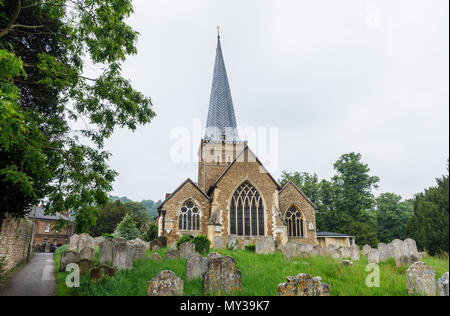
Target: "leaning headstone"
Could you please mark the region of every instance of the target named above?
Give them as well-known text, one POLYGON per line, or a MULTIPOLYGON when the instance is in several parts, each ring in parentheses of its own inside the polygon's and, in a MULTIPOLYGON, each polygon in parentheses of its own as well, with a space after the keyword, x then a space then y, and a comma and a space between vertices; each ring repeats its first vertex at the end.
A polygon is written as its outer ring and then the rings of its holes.
POLYGON ((166 253, 166 260, 176 260, 180 259, 179 251, 176 249, 168 249, 166 253))
POLYGON ((286 259, 290 259, 299 256, 299 248, 297 243, 289 242, 283 247, 282 252, 283 254, 286 259))
POLYGON ((407 269, 406 274, 406 284, 407 294, 411 295, 436 296, 436 284, 435 273, 431 267, 422 262, 416 262, 407 269))
POLYGON ((134 252, 129 250, 129 246, 127 242, 124 238, 116 238, 113 247, 113 259, 112 263, 113 267, 119 270, 127 269, 131 268, 133 263, 134 257, 134 252))
POLYGON ((378 245, 379 261, 380 262, 386 262, 388 259, 388 249, 387 245, 383 243, 379 243, 378 245))
POLYGON ((67 251, 63 253, 62 253, 60 257, 60 270, 61 272, 65 271, 67 265, 69 264, 76 263, 79 261, 79 257, 77 253, 74 251, 67 251))
POLYGON ((95 249, 90 247, 86 247, 79 252, 79 256, 80 260, 83 259, 87 259, 92 261, 96 260, 95 259, 96 252, 95 249))
POLYGON ((147 295, 150 296, 183 296, 183 281, 177 277, 175 273, 169 270, 164 270, 159 273, 156 277, 149 281, 147 295))
POLYGON ((192 280, 194 279, 201 278, 202 276, 202 268, 203 258, 200 254, 196 253, 193 253, 187 258, 186 263, 186 276, 188 280, 192 280))
POLYGON ((403 266, 410 265, 418 261, 419 259, 416 246, 414 240, 408 239, 404 241, 398 240, 394 240, 392 243, 394 247, 396 266, 398 267, 403 266))
POLYGON ((257 238, 255 245, 255 252, 258 254, 271 254, 275 252, 275 246, 274 239, 271 237, 266 237, 258 239, 257 238))
POLYGON ((106 238, 104 241, 99 244, 99 260, 100 264, 108 264, 112 265, 113 261, 113 250, 115 242, 112 238, 106 238))
POLYGON ((367 256, 370 252, 371 248, 372 247, 368 245, 364 245, 361 253, 363 256, 367 256))
POLYGON ((115 274, 115 270, 112 268, 106 265, 100 265, 99 267, 95 268, 90 271, 90 275, 91 281, 94 281, 101 280, 107 277, 113 277, 115 274))
POLYGON ((330 290, 329 286, 327 284, 323 283, 320 277, 314 278, 307 274, 300 274, 294 277, 290 276, 286 278, 287 282, 278 285, 277 291, 279 296, 329 296, 330 290))
POLYGON ((380 262, 379 259, 379 253, 378 249, 371 249, 368 255, 368 263, 371 264, 378 264, 380 262))
POLYGON ((449 272, 445 272, 437 282, 437 295, 440 296, 449 296, 449 272))
POLYGON ((79 269, 80 274, 90 274, 91 269, 95 268, 94 267, 94 262, 91 260, 86 259, 82 259, 77 262, 79 269))
POLYGON ((202 276, 208 269, 208 265, 209 261, 216 258, 220 258, 221 256, 221 255, 215 252, 211 252, 213 253, 208 254, 208 256, 204 258, 203 257, 202 264, 202 276))
POLYGON ((146 247, 145 243, 129 243, 128 246, 128 252, 129 254, 132 258, 132 260, 141 259, 145 259, 146 255, 146 247))
POLYGON ((149 244, 148 248, 153 251, 157 251, 152 249, 157 246, 160 250, 161 248, 161 244, 159 240, 157 239, 150 241, 149 244))
POLYGON ((220 236, 216 236, 213 241, 213 248, 217 249, 221 249, 224 248, 224 244, 223 237, 220 236))
POLYGON ((180 245, 180 258, 183 259, 187 259, 188 257, 196 252, 195 250, 195 246, 193 243, 189 242, 184 242, 184 243, 180 245))
POLYGON ((302 243, 297 246, 298 248, 298 252, 300 256, 304 258, 312 256, 312 253, 314 248, 312 244, 308 243, 302 243))
POLYGON ((339 249, 338 248, 337 246, 333 244, 329 244, 326 248, 329 253, 331 253, 331 251, 339 249))
POLYGON ((409 238, 403 241, 406 246, 408 250, 407 250, 408 252, 409 262, 413 263, 418 261, 420 257, 420 255, 417 249, 417 245, 415 240, 409 238))
POLYGON ((242 284, 241 273, 236 267, 236 263, 234 259, 228 255, 224 257, 212 258, 208 260, 206 270, 203 274, 202 283, 204 291, 208 293, 214 293, 219 294, 226 293, 230 293, 241 290, 242 284))
POLYGON ((78 243, 77 247, 77 251, 79 252, 83 249, 87 247, 95 248, 95 245, 94 238, 93 238, 88 234, 87 234, 84 233, 79 235, 78 243))
POLYGON ((328 248, 319 247, 319 256, 323 257, 327 257, 329 255, 327 249, 328 248))
POLYGON ((342 258, 342 254, 340 250, 336 249, 329 252, 329 253, 332 259, 337 260, 341 259, 342 258))
POLYGON ((157 261, 161 261, 162 259, 162 258, 159 254, 155 253, 154 253, 150 255, 149 258, 151 260, 157 261))
POLYGON ((99 247, 100 243, 104 242, 106 238, 105 238, 101 236, 99 237, 94 238, 94 245, 95 247, 99 247))
POLYGON ((236 236, 229 235, 228 237, 227 235, 226 248, 232 250, 237 250, 238 248, 238 240, 236 236))
POLYGON ((167 248, 167 245, 168 241, 166 236, 159 236, 157 240, 159 241, 159 246, 162 248, 160 249, 167 248))
POLYGON ((345 258, 350 258, 351 256, 351 248, 349 247, 341 247, 340 250, 342 254, 342 257, 345 258))
POLYGON ((359 246, 355 245, 354 245, 352 246, 351 247, 351 260, 354 261, 359 261, 360 259, 360 251, 359 246))
POLYGON ((79 235, 75 234, 70 237, 70 246, 69 246, 71 250, 76 250, 78 249, 78 245, 79 235))
POLYGON ((387 257, 388 259, 395 258, 395 249, 393 244, 391 243, 390 242, 387 246, 387 257))

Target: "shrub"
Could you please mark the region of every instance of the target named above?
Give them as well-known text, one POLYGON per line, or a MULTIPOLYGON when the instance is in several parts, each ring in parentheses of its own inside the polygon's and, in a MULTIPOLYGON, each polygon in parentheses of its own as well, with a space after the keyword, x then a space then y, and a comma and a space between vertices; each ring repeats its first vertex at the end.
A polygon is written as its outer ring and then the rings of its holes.
POLYGON ((197 235, 193 240, 193 242, 195 245, 196 252, 203 254, 208 253, 210 248, 210 244, 211 244, 208 238, 204 235, 200 234, 201 235, 197 235))
POLYGON ((131 216, 127 215, 126 215, 118 225, 115 230, 114 235, 116 237, 121 237, 126 239, 127 240, 133 240, 142 236, 131 216))
POLYGON ((245 246, 245 249, 246 251, 255 252, 256 248, 256 245, 254 244, 249 244, 245 246))
POLYGON ((186 242, 190 242, 193 243, 194 238, 190 235, 184 235, 177 241, 176 246, 177 244, 177 248, 179 251, 181 244, 182 244, 186 242))
POLYGON ((114 235, 113 234, 105 233, 101 235, 103 236, 102 237, 106 239, 114 239, 114 235))

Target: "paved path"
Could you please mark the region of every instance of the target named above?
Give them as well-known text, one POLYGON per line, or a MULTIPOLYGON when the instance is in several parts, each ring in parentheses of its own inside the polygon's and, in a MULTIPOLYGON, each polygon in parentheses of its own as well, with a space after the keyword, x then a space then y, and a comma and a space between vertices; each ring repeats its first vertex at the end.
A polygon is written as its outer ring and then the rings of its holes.
POLYGON ((9 281, 5 289, 0 290, 0 296, 50 296, 54 295, 56 284, 54 274, 54 268, 53 253, 36 253, 31 261, 9 281))

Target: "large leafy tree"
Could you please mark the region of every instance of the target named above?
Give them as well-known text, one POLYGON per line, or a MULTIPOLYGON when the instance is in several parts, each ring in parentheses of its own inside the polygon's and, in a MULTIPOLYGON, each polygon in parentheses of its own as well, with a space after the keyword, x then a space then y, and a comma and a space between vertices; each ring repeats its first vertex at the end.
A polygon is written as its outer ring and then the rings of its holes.
POLYGON ((96 237, 105 234, 112 234, 117 226, 127 214, 128 208, 123 205, 120 201, 108 203, 99 208, 97 220, 96 221, 96 225, 92 227, 90 231, 92 235, 96 237))
POLYGON ((331 180, 334 187, 334 207, 335 211, 340 213, 347 218, 344 219, 348 224, 353 221, 366 223, 370 223, 373 218, 370 213, 373 208, 375 201, 373 193, 373 189, 378 188, 379 177, 369 175, 370 169, 366 163, 362 162, 362 155, 354 152, 342 155, 334 165, 334 169, 336 170, 336 174, 331 180))
POLYGON ((382 193, 376 200, 376 211, 377 233, 378 237, 381 242, 388 243, 395 239, 399 239, 403 240, 406 239, 406 226, 413 214, 413 202, 409 200, 403 202, 401 196, 391 193, 382 193))
POLYGON ((417 194, 414 201, 414 214, 407 226, 407 236, 415 239, 420 247, 426 249, 430 254, 434 255, 440 252, 449 252, 449 176, 447 167, 447 174, 438 179, 436 186, 426 189, 424 193, 417 194))
POLYGON ((371 226, 365 223, 358 222, 354 222, 350 223, 347 228, 347 233, 350 235, 356 236, 355 237, 356 244, 362 246, 367 244, 368 245, 372 247, 377 247, 377 246, 379 242, 377 237, 377 233, 373 230, 371 226))
POLYGON ((296 186, 300 188, 311 201, 315 203, 319 203, 320 191, 320 186, 319 179, 317 174, 310 174, 306 172, 293 172, 283 171, 279 182, 283 187, 287 182, 292 181, 296 186))
POLYGON ((7 212, 16 216, 24 215, 30 206, 42 201, 49 213, 70 209, 75 213, 87 206, 105 204, 108 200, 107 194, 117 173, 108 167, 109 153, 103 150, 104 142, 113 132, 116 127, 126 127, 134 130, 140 124, 148 123, 155 115, 151 107, 151 100, 133 89, 131 83, 121 76, 121 65, 127 56, 136 53, 136 41, 139 34, 124 22, 132 12, 131 0, 12 0, 8 1, 0 0, 0 212, 0 218, 7 212), (91 77, 85 74, 86 66, 96 69, 91 77))

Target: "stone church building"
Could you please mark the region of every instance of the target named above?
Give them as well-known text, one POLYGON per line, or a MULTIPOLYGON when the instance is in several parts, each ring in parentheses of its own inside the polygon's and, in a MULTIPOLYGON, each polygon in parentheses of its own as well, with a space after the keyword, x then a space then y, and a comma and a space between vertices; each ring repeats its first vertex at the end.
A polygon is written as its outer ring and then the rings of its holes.
POLYGON ((219 34, 218 40, 211 96, 205 136, 200 143, 197 183, 188 178, 172 193, 167 195, 165 201, 160 205, 157 219, 159 236, 167 236, 169 244, 175 243, 183 234, 193 235, 204 234, 214 244, 225 244, 229 236, 236 237, 241 248, 246 240, 246 243, 255 243, 256 239, 270 236, 283 245, 289 241, 317 244, 315 213, 317 207, 292 181, 282 186, 271 176, 244 141, 239 140, 233 104, 222 52, 219 34))

